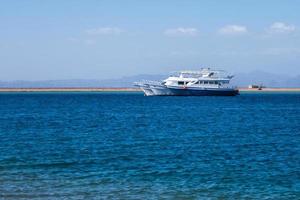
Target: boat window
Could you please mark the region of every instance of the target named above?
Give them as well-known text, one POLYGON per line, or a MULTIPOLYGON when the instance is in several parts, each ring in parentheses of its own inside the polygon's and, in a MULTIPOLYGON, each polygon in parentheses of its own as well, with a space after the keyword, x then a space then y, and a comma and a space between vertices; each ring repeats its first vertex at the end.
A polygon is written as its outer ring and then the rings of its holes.
POLYGON ((217 82, 216 80, 214 84, 218 85, 218 80, 217 82))
POLYGON ((200 81, 200 84, 203 84, 203 81, 200 81))
POLYGON ((187 85, 189 82, 184 83, 187 85))
POLYGON ((208 81, 204 81, 204 84, 208 84, 208 81))
POLYGON ((184 82, 182 81, 178 81, 178 85, 184 85, 184 82))
POLYGON ((214 84, 214 81, 209 81, 209 84, 214 84))
POLYGON ((198 81, 193 84, 199 84, 199 81, 198 81))

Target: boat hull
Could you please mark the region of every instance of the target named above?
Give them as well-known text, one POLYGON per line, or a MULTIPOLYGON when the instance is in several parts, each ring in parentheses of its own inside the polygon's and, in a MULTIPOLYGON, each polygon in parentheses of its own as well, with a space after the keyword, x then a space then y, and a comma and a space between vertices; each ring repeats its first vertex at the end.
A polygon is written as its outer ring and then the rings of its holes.
POLYGON ((155 95, 152 90, 148 87, 147 88, 145 87, 141 87, 142 91, 144 92, 145 96, 155 96, 155 95))
POLYGON ((179 96, 235 96, 239 94, 239 92, 237 89, 225 88, 205 88, 201 89, 183 88, 169 88, 172 93, 172 95, 179 96))
POLYGON ((145 95, 146 96, 235 96, 239 94, 238 90, 234 88, 214 88, 194 87, 185 87, 169 86, 165 86, 157 84, 148 84, 150 83, 145 84, 141 83, 137 83, 136 86, 141 88, 145 95))
POLYGON ((158 96, 168 96, 173 95, 172 91, 168 88, 167 87, 159 86, 153 86, 149 87, 151 88, 153 95, 158 96))

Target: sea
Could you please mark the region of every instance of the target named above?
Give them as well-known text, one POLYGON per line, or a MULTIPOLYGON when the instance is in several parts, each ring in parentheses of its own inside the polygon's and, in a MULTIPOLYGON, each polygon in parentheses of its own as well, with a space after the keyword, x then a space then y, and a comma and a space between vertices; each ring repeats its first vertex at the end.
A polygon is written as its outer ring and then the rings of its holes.
POLYGON ((138 92, 19 92, 13 93, 0 93, 0 199, 152 199, 276 199, 285 200, 300 199, 300 93, 245 92, 235 97, 146 97, 138 92))

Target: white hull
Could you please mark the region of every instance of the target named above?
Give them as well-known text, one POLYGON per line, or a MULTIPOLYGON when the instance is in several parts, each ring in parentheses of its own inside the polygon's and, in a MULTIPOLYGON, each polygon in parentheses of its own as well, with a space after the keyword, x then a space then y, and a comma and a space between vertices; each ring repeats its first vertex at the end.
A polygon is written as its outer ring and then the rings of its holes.
POLYGON ((155 95, 151 89, 149 88, 145 88, 141 87, 142 91, 144 92, 145 96, 154 96, 155 95))
POLYGON ((142 89, 146 97, 147 96, 234 96, 239 94, 238 90, 234 88, 189 88, 175 87, 169 88, 161 86, 162 87, 149 86, 151 87, 141 87, 143 86, 139 87, 142 89))
POLYGON ((165 87, 161 86, 150 86, 151 89, 153 94, 158 96, 171 95, 172 95, 172 94, 171 90, 165 87))

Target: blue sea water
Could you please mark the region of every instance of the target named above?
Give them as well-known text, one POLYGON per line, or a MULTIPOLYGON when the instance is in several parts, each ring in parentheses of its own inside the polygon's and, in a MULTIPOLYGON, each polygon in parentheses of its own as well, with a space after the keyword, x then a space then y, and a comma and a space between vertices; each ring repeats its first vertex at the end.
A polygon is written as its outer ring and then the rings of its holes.
POLYGON ((145 97, 140 93, 1 93, 0 98, 0 199, 300 199, 300 93, 244 93, 236 97, 145 97))

